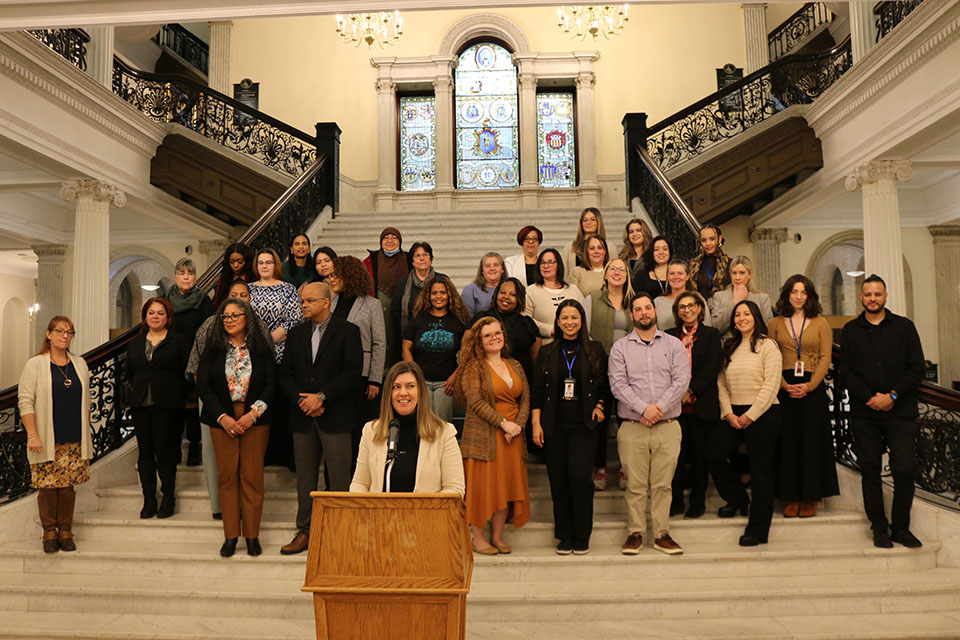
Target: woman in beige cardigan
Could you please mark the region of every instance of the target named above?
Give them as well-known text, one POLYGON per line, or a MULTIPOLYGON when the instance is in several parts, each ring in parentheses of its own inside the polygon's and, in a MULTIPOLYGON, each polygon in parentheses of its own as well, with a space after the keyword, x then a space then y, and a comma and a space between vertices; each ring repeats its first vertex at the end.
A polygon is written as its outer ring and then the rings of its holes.
POLYGON ((509 356, 504 329, 498 319, 488 316, 479 319, 463 336, 455 382, 458 395, 467 406, 461 448, 464 459, 464 470, 469 490, 466 495, 467 517, 472 529, 474 550, 483 555, 512 552, 502 536, 506 521, 511 520, 516 528, 525 524, 530 518, 529 493, 525 460, 526 456, 525 439, 522 434, 529 415, 530 388, 520 363, 509 356), (487 520, 491 520, 491 542, 483 538, 483 528, 487 520))
POLYGON ((350 486, 350 492, 373 492, 454 493, 463 497, 465 489, 462 460, 453 425, 442 420, 431 411, 425 379, 419 365, 413 362, 401 361, 390 368, 385 377, 379 419, 367 422, 362 431, 356 470, 350 486), (398 428, 398 441, 397 454, 390 469, 388 485, 387 463, 389 430, 394 423, 398 428))
POLYGON ((76 495, 73 487, 89 480, 89 463, 92 456, 92 442, 89 411, 90 399, 88 367, 82 358, 69 352, 69 347, 76 332, 72 321, 64 316, 54 316, 48 324, 41 353, 27 361, 19 381, 18 405, 27 435, 28 460, 31 466, 31 486, 38 489, 38 505, 43 534, 43 552, 74 551, 76 546, 71 533, 76 495))

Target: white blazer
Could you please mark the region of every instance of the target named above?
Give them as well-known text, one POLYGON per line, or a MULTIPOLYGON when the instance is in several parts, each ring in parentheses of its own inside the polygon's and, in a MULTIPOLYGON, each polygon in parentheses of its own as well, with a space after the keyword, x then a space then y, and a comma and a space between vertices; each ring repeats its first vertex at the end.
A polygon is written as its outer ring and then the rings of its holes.
POLYGON ((526 276, 526 265, 523 253, 510 256, 505 259, 505 265, 507 276, 517 278, 525 287, 529 286, 526 276))
MULTIPOLYGON (((414 493, 455 493, 462 498, 465 493, 465 482, 461 452, 456 439, 456 428, 451 424, 446 422, 442 432, 432 443, 421 439, 419 446, 414 493)), ((377 443, 373 441, 376 419, 365 424, 362 433, 356 470, 349 489, 352 492, 382 493, 387 451, 387 441, 377 443)))
MULTIPOLYGON (((19 380, 18 393, 18 405, 21 416, 34 413, 37 430, 43 449, 39 452, 26 451, 29 464, 36 464, 53 461, 55 457, 55 439, 53 419, 52 382, 50 370, 51 361, 49 352, 32 357, 26 364, 19 380)), ((68 356, 81 382, 81 458, 89 460, 93 457, 90 417, 90 406, 89 371, 85 361, 80 357, 68 352, 68 356)))

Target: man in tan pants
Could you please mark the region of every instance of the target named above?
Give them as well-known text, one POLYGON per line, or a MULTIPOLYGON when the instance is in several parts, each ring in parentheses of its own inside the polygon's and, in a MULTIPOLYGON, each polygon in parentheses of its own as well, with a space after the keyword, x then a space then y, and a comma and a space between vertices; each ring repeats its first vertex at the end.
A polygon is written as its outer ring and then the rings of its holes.
POLYGON ((682 547, 669 536, 669 512, 672 496, 672 481, 681 447, 681 428, 677 419, 681 411, 681 400, 688 387, 691 375, 687 352, 680 340, 657 329, 657 315, 653 300, 647 292, 641 292, 631 301, 631 316, 635 329, 613 345, 610 352, 608 370, 612 393, 618 400, 618 414, 623 420, 618 435, 618 451, 627 476, 626 494, 629 534, 622 548, 622 553, 632 555, 640 552, 646 529, 646 507, 649 494, 654 533, 654 548, 668 554, 682 554, 682 547))

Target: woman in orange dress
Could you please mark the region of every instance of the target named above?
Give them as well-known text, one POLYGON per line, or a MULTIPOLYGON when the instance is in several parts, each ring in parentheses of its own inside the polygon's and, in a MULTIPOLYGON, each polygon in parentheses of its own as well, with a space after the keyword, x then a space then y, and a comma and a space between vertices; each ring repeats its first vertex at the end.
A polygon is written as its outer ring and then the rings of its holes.
POLYGON ((482 555, 508 554, 512 548, 503 541, 503 532, 506 522, 510 520, 517 529, 530 519, 529 492, 525 460, 527 452, 522 432, 529 415, 529 386, 520 363, 510 358, 503 328, 499 320, 490 316, 479 319, 463 336, 456 379, 458 393, 467 406, 461 445, 466 483, 466 500, 468 520, 472 529, 474 550, 482 555), (483 537, 483 528, 489 519, 491 523, 491 541, 483 537))

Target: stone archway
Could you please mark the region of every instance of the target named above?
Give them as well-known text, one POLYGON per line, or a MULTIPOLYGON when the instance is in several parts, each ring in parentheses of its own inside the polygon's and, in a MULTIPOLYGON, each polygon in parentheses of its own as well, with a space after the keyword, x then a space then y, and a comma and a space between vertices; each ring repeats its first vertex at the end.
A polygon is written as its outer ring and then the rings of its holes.
POLYGON ((173 274, 174 266, 166 257, 152 249, 140 246, 128 246, 113 252, 111 256, 110 269, 110 284, 109 299, 111 312, 110 329, 127 328, 119 326, 118 307, 118 300, 121 285, 126 281, 131 290, 129 302, 131 309, 130 316, 134 323, 139 322, 141 304, 155 294, 140 288, 144 285, 161 285, 160 293, 168 285, 173 274))
POLYGON ((451 26, 442 39, 440 45, 438 54, 442 56, 454 56, 458 54, 461 47, 467 42, 480 38, 496 38, 504 41, 514 53, 525 53, 530 51, 529 41, 524 32, 514 22, 503 16, 496 14, 477 14, 462 18, 451 26))

